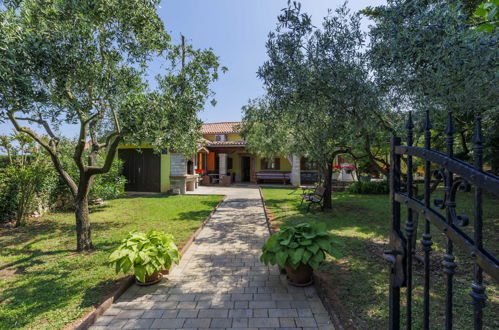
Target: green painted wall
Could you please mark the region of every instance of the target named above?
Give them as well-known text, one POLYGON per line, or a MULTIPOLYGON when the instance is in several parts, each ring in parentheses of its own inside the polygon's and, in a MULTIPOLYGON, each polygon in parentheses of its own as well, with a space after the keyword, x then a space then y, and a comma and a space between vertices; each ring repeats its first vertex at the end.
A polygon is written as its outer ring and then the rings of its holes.
POLYGON ((171 182, 170 182, 171 160, 170 153, 166 153, 168 154, 161 154, 160 179, 161 180, 160 185, 160 191, 163 192, 167 192, 170 188, 171 182))

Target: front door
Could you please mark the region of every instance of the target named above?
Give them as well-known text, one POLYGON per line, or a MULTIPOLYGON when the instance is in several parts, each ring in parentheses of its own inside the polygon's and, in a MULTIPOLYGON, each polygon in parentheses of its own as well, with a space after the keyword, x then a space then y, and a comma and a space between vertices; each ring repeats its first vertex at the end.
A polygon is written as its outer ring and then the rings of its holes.
POLYGON ((160 192, 160 156, 153 153, 153 149, 140 149, 140 151, 133 149, 120 149, 118 153, 119 158, 123 161, 123 169, 122 173, 125 177, 127 181, 125 185, 125 191, 152 192, 160 192))
POLYGON ((241 158, 241 176, 242 182, 249 182, 251 177, 250 176, 251 162, 251 158, 246 156, 241 158))

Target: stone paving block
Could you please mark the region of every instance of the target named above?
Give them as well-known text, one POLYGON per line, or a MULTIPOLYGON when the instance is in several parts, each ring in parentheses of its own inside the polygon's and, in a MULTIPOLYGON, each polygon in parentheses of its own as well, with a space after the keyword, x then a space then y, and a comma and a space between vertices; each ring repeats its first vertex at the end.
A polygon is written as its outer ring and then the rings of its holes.
POLYGON ((176 318, 178 313, 178 310, 164 310, 161 316, 161 318, 176 318))
POLYGON ((251 327, 256 327, 260 328, 267 327, 279 327, 279 319, 277 318, 249 318, 248 321, 248 326, 251 327))
POLYGON ((285 327, 289 327, 292 328, 296 326, 295 323, 294 319, 290 317, 280 317, 279 320, 280 326, 281 328, 285 327))
POLYGON ((299 317, 294 319, 297 327, 315 327, 318 325, 313 317, 299 317))
POLYGON ((298 313, 297 313, 296 309, 270 309, 268 310, 269 314, 269 317, 298 317, 298 313))
POLYGON ((210 307, 211 305, 211 301, 207 300, 200 300, 202 301, 198 301, 198 303, 196 305, 196 309, 206 309, 210 307))
POLYGON ((297 310, 299 318, 300 317, 313 317, 313 316, 312 312, 310 308, 298 308, 297 310))
POLYGON ((184 327, 189 328, 189 327, 194 328, 208 328, 210 327, 211 319, 209 318, 197 318, 195 319, 186 319, 184 325, 184 327))
POLYGON ((248 326, 248 318, 233 318, 232 327, 235 328, 247 328, 248 326))
POLYGON ((196 295, 191 293, 189 294, 174 294, 170 295, 167 299, 167 301, 176 301, 181 302, 190 301, 194 301, 196 296, 196 295))
POLYGON ((123 329, 149 329, 152 324, 154 320, 152 319, 131 319, 124 325, 123 329))
POLYGON ((253 309, 231 309, 230 311, 229 309, 229 314, 228 314, 230 318, 248 317, 252 317, 253 315, 253 309))
POLYGON ((195 318, 199 315, 198 314, 199 311, 195 309, 182 309, 184 310, 179 310, 177 316, 175 317, 182 318, 195 318))
POLYGON ((112 320, 106 327, 112 329, 120 329, 127 323, 129 319, 118 319, 116 318, 112 320))
POLYGON ((290 301, 276 301, 276 308, 280 308, 283 309, 288 308, 292 308, 291 303, 290 301))
POLYGON ((173 318, 172 319, 168 318, 169 319, 155 319, 152 324, 151 328, 167 329, 171 329, 182 328, 184 323, 185 319, 173 318))
POLYGON ((203 309, 199 311, 198 317, 201 318, 224 318, 228 317, 228 309, 203 309))
POLYGON ((140 318, 144 312, 144 310, 123 310, 115 316, 118 319, 125 319, 140 318))
POLYGON ((153 319, 157 318, 161 318, 164 312, 164 310, 157 309, 153 309, 151 310, 146 310, 142 316, 140 317, 146 319, 152 318, 153 319))
POLYGON ((253 317, 269 317, 268 310, 269 309, 253 309, 253 317))
POLYGON ((232 319, 228 318, 213 318, 211 324, 210 323, 210 328, 228 328, 232 327, 232 319))
POLYGON ((274 301, 250 301, 249 304, 249 308, 276 308, 276 302, 274 301))
POLYGON ((232 294, 231 296, 231 300, 236 301, 249 301, 253 299, 253 294, 232 294))
POLYGON ((221 308, 222 309, 228 309, 233 308, 234 304, 234 302, 232 301, 212 301, 210 305, 211 308, 217 309, 221 308))
POLYGON ((248 308, 249 304, 249 302, 247 301, 235 301, 234 304, 234 309, 248 308))
POLYGON ((182 301, 184 302, 179 302, 177 306, 178 309, 195 309, 197 305, 197 302, 193 301, 182 301))
POLYGON ((162 302, 156 302, 152 305, 151 309, 173 309, 177 308, 178 302, 170 301, 166 301, 162 302))
POLYGON ((272 300, 272 298, 271 294, 267 293, 255 293, 257 294, 253 294, 253 300, 258 301, 267 301, 272 300))

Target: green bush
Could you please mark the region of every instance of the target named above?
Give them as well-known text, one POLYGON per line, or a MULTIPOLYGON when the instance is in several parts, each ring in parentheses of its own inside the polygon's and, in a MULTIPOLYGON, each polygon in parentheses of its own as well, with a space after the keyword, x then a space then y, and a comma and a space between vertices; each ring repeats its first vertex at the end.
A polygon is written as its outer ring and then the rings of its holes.
POLYGON ((170 269, 172 263, 178 264, 180 258, 180 254, 174 242, 173 235, 151 230, 147 234, 140 232, 133 232, 129 233, 128 237, 123 240, 121 245, 109 256, 109 264, 115 266, 116 273, 122 272, 126 274, 132 269, 138 281, 145 282, 145 277, 161 271, 170 269))
POLYGON ((260 260, 267 265, 270 264, 274 265, 277 264, 282 267, 288 265, 296 270, 301 264, 308 265, 313 269, 317 269, 324 260, 327 253, 336 257, 340 257, 334 248, 334 244, 338 243, 329 232, 326 231, 326 225, 323 223, 304 223, 293 226, 283 226, 280 231, 271 236, 267 241, 262 248, 262 254, 260 260))
MULTIPOLYGON (((114 160, 110 170, 104 174, 94 176, 94 180, 89 193, 89 200, 103 199, 105 200, 118 198, 124 195, 124 189, 126 181, 125 177, 121 175, 122 161, 117 158, 114 160)), ((73 209, 73 205, 72 196, 69 188, 63 180, 59 179, 52 192, 51 197, 51 205, 55 205, 57 209, 73 209)), ((61 154, 61 161, 68 174, 78 183, 78 170, 73 159, 74 147, 73 142, 67 139, 62 139, 59 146, 61 154)), ((105 155, 99 154, 97 157, 97 166, 103 165, 105 155)), ((88 154, 89 150, 84 151, 88 154)))
POLYGON ((54 186, 56 176, 53 170, 51 162, 47 154, 36 147, 31 139, 25 135, 21 134, 17 134, 10 137, 4 136, 0 137, 1 142, 0 146, 9 154, 7 165, 0 169, 0 221, 4 222, 16 219, 16 226, 24 225, 28 216, 32 214, 39 207, 43 207, 48 205, 50 192, 54 186), (14 141, 17 145, 10 144, 14 141))
POLYGON ((370 181, 369 182, 363 181, 354 182, 347 187, 347 192, 354 194, 389 194, 389 188, 388 181, 370 181))

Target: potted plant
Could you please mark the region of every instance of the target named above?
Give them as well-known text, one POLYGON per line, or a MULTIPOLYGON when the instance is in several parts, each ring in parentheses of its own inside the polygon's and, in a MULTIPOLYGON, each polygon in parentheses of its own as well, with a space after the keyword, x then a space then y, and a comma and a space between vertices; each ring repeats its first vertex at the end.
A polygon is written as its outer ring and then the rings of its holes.
POLYGON ((116 273, 122 272, 126 274, 132 269, 136 279, 136 284, 141 285, 151 285, 159 282, 162 278, 162 270, 168 271, 173 263, 179 264, 180 254, 175 243, 172 235, 153 230, 151 230, 147 233, 133 231, 123 240, 121 244, 109 257, 109 263, 115 266, 116 273))
POLYGON ((317 269, 325 259, 325 253, 338 257, 333 247, 335 241, 332 235, 326 231, 326 224, 310 222, 312 223, 304 223, 293 226, 283 226, 280 231, 271 236, 266 242, 262 248, 262 253, 260 260, 265 264, 278 265, 286 270, 288 282, 292 285, 297 286, 306 286, 312 284, 313 280, 313 270, 317 269))
POLYGON ((341 166, 339 165, 334 165, 332 168, 332 178, 333 180, 337 180, 338 179, 341 172, 341 166))

